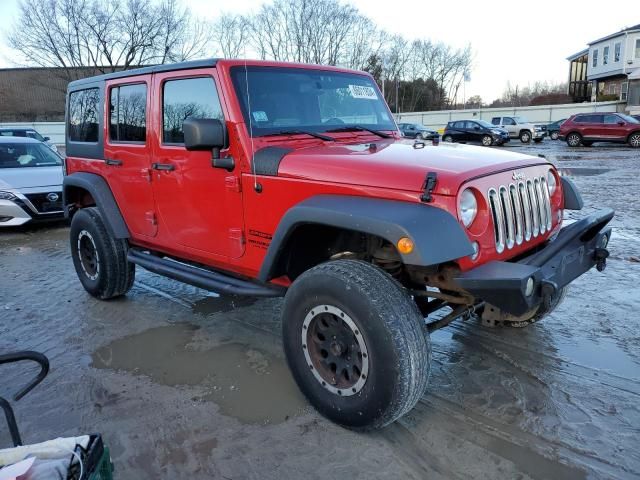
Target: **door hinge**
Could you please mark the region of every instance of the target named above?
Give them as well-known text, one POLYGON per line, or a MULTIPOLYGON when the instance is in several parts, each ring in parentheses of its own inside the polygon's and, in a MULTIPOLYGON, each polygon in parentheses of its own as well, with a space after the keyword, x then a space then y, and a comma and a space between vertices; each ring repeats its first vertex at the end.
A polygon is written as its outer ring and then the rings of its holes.
POLYGON ((229 228, 230 250, 230 254, 233 258, 241 256, 244 251, 245 239, 243 231, 241 228, 229 228))
POLYGON ((157 224, 157 219, 154 211, 147 211, 145 214, 146 219, 151 225, 156 226, 157 224))
POLYGON ((437 181, 437 172, 429 172, 426 177, 423 187, 424 192, 419 199, 424 202, 430 202, 433 200, 432 193, 435 188, 437 181))
POLYGON ((232 175, 233 176, 229 176, 225 177, 225 184, 227 189, 234 192, 241 192, 241 184, 238 176, 232 175))
POLYGON ((152 180, 151 170, 149 168, 145 168, 141 170, 141 174, 143 178, 147 180, 149 182, 153 181, 152 180))

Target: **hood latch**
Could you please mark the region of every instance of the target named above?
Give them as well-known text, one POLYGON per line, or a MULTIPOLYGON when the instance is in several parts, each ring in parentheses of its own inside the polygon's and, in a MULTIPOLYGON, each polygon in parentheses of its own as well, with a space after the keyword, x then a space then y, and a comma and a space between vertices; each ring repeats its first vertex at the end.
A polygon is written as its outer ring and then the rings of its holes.
POLYGON ((435 188, 437 181, 437 172, 428 172, 424 183, 422 189, 423 187, 424 192, 419 199, 423 202, 432 202, 432 193, 435 188))

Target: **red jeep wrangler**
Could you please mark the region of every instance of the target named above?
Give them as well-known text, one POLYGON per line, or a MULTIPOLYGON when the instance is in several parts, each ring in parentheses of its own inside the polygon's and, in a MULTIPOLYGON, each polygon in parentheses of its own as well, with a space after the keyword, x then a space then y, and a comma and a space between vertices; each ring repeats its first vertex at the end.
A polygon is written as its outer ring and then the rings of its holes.
POLYGON ((543 158, 454 144, 429 145, 402 140, 393 118, 370 74, 330 67, 255 61, 205 60, 119 72, 72 82, 68 87, 64 205, 71 222, 70 241, 74 265, 83 287, 97 298, 108 299, 125 294, 134 282, 135 266, 221 294, 283 297, 283 340, 287 361, 299 387, 321 413, 341 425, 362 430, 384 426, 409 411, 426 390, 430 367, 429 332, 464 316, 479 316, 483 323, 523 326, 540 319, 557 305, 567 284, 594 266, 604 269, 613 210, 602 210, 561 229, 563 209, 581 209, 582 200, 574 185, 543 158))

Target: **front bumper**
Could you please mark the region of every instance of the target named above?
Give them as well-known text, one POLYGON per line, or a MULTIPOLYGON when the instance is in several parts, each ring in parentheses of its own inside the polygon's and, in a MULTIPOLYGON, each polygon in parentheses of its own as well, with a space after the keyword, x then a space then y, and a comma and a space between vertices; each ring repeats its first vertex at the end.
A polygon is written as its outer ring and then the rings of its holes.
POLYGON ((541 305, 548 307, 554 297, 565 286, 595 266, 601 271, 605 266, 608 253, 606 249, 611 233, 611 228, 604 228, 614 216, 613 210, 605 209, 590 215, 564 228, 541 250, 517 262, 493 261, 460 274, 455 280, 458 285, 476 297, 508 313, 519 316, 541 305), (533 281, 533 290, 527 296, 527 284, 533 281))
POLYGON ((28 222, 32 219, 30 215, 26 211, 11 200, 0 200, 0 227, 5 227, 18 226, 28 222))

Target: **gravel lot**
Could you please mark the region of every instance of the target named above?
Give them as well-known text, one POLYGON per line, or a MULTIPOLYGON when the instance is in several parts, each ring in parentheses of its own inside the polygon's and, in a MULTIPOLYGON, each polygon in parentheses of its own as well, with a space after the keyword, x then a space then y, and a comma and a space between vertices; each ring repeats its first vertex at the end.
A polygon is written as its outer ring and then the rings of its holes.
MULTIPOLYGON (((222 478, 226 479, 337 478, 571 478, 640 478, 640 262, 640 151, 616 146, 570 149, 563 143, 546 140, 540 145, 521 146, 518 141, 505 148, 545 155, 575 180, 583 194, 588 212, 605 205, 616 209, 609 264, 605 273, 590 272, 576 282, 561 307, 545 321, 525 329, 487 329, 472 323, 455 323, 433 335, 434 359, 429 392, 410 414, 392 426, 372 434, 356 434, 333 425, 314 412, 298 392, 284 364, 279 335, 280 300, 224 298, 156 276, 139 268, 135 287, 125 299, 99 303, 83 291, 73 269, 68 246, 68 228, 63 224, 0 232, 0 352, 29 349, 43 352, 51 359, 51 373, 39 387, 14 406, 26 443, 77 433, 101 432, 112 451, 116 478, 222 478)), ((0 392, 9 396, 34 372, 26 367, 4 366, 0 378, 0 392)), ((6 426, 0 427, 0 446, 11 443, 6 426)))

